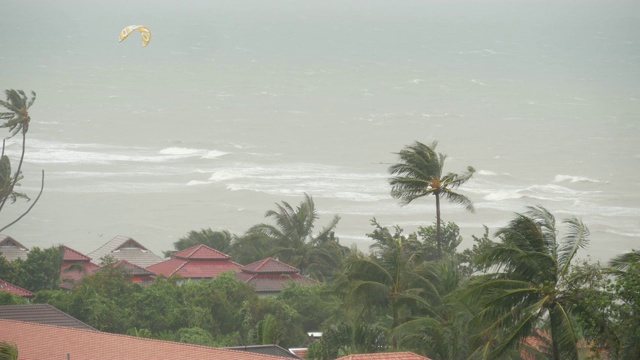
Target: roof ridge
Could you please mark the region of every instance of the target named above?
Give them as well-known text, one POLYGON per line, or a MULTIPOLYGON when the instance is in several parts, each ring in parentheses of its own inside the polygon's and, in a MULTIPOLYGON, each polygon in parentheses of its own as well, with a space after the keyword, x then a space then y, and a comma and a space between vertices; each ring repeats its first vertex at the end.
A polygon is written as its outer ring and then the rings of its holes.
POLYGON ((32 292, 28 290, 13 284, 5 280, 1 279, 0 278, 0 282, 2 282, 8 285, 17 289, 25 292, 31 294, 30 296, 35 296, 35 293, 32 292))
POLYGON ((92 258, 84 254, 65 245, 62 245, 63 249, 68 250, 75 253, 75 254, 80 255, 83 257, 88 259, 89 262, 90 260, 91 262, 92 258))

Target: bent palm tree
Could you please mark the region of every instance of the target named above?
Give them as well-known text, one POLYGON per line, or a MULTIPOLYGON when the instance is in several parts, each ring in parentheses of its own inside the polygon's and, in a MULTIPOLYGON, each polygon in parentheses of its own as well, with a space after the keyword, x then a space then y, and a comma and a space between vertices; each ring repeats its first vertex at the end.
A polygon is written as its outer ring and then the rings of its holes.
POLYGON ((562 221, 568 228, 566 235, 561 240, 557 239, 557 232, 554 216, 542 207, 532 207, 524 214, 519 214, 506 227, 499 230, 496 235, 503 240, 499 243, 493 243, 477 255, 476 264, 489 273, 474 278, 466 292, 466 298, 476 303, 481 309, 476 317, 483 325, 482 338, 498 339, 494 348, 489 345, 483 350, 486 358, 499 358, 511 349, 523 346, 524 338, 545 332, 550 341, 550 354, 553 359, 578 359, 578 338, 573 325, 574 321, 570 312, 573 301, 565 290, 570 264, 578 250, 585 247, 588 242, 589 231, 581 221, 574 217, 562 221))
POLYGON ((419 198, 431 195, 435 196, 436 202, 436 221, 438 254, 440 258, 442 253, 441 244, 442 239, 441 228, 440 199, 443 195, 449 201, 463 205, 469 212, 474 212, 474 208, 470 199, 463 195, 454 191, 471 178, 475 171, 473 167, 469 166, 466 173, 460 175, 453 173, 444 174, 443 169, 446 156, 435 151, 437 141, 428 146, 417 141, 413 145, 407 146, 398 153, 401 162, 390 166, 388 170, 393 177, 388 181, 392 187, 391 196, 400 200, 402 205, 406 205, 419 198))
MULTIPOLYGON (((245 237, 257 236, 263 239, 268 239, 272 245, 271 255, 286 263, 297 267, 306 273, 313 267, 322 263, 323 253, 330 257, 341 252, 331 248, 337 246, 343 248, 333 234, 340 218, 337 214, 317 235, 313 236, 314 223, 318 216, 312 197, 305 193, 305 200, 295 209, 288 203, 283 201, 282 204, 276 204, 278 210, 268 210, 264 216, 275 219, 275 225, 259 224, 252 227, 246 232, 245 237), (318 251, 322 249, 327 251, 318 251)), ((333 273, 336 269, 319 269, 315 268, 325 274, 333 273)), ((336 259, 327 259, 326 264, 334 263, 336 259)))
MULTIPOLYGON (((18 182, 22 177, 21 170, 24 158, 26 142, 26 134, 28 131, 31 118, 28 111, 35 101, 36 97, 35 92, 31 92, 32 96, 30 100, 22 90, 12 90, 5 90, 7 101, 0 100, 0 105, 9 111, 7 112, 0 112, 0 121, 3 121, 0 128, 8 128, 11 133, 9 137, 12 137, 19 133, 22 133, 22 146, 20 159, 15 173, 12 176, 10 162, 8 157, 4 153, 4 141, 0 163, 0 212, 9 198, 14 201, 19 197, 29 199, 26 195, 14 191, 18 182)), ((38 200, 42 192, 44 181, 44 171, 42 174, 42 185, 39 195, 29 208, 24 213, 11 223, 0 229, 1 231, 12 225, 28 213, 38 200)))

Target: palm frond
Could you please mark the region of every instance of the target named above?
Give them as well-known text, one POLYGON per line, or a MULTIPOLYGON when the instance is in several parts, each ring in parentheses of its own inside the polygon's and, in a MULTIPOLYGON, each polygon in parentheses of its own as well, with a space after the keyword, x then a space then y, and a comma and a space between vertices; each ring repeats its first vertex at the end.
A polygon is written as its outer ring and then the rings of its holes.
POLYGON ((567 235, 563 239, 558 250, 558 266, 560 267, 559 276, 564 277, 568 272, 571 261, 579 249, 583 249, 589 244, 589 231, 582 221, 574 217, 569 219, 564 220, 564 222, 569 228, 567 235))

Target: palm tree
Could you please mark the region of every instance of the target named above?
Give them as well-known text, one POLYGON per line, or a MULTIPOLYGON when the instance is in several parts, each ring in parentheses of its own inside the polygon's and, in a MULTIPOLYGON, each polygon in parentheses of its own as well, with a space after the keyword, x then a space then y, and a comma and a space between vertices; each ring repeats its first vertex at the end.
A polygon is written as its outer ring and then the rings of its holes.
POLYGON ((571 262, 578 250, 588 245, 589 230, 581 221, 574 217, 563 220, 568 230, 562 239, 558 239, 555 218, 550 212, 541 206, 528 208, 526 213, 517 215, 506 227, 499 230, 496 234, 502 241, 484 248, 476 257, 476 264, 487 273, 474 278, 465 292, 465 298, 478 305, 480 310, 476 317, 483 329, 479 336, 486 339, 495 339, 495 343, 487 345, 483 352, 486 358, 499 358, 508 351, 522 346, 526 338, 540 333, 550 341, 550 356, 554 359, 578 359, 578 336, 574 328, 574 320, 571 314, 571 305, 574 301, 566 290, 567 278, 571 262))
POLYGON ((18 358, 18 350, 17 346, 11 343, 4 341, 0 341, 0 360, 17 360, 18 358))
MULTIPOLYGON (((14 191, 18 182, 22 177, 21 170, 24 158, 26 142, 26 135, 28 131, 31 118, 28 111, 35 101, 37 95, 32 90, 31 99, 27 97, 23 90, 5 90, 7 101, 0 100, 0 105, 9 111, 0 113, 0 121, 3 121, 0 128, 8 128, 11 133, 9 137, 22 133, 22 147, 21 154, 17 169, 13 175, 11 173, 11 167, 9 159, 4 153, 4 140, 0 164, 0 195, 0 212, 8 199, 15 201, 17 197, 29 198, 25 195, 14 191)), ((18 221, 30 211, 38 200, 42 193, 44 182, 44 172, 42 172, 42 184, 40 192, 36 199, 24 213, 11 223, 0 229, 0 232, 18 221)))
MULTIPOLYGON (((314 224, 318 217, 312 197, 305 193, 305 200, 295 209, 288 203, 283 201, 282 204, 276 204, 277 209, 267 211, 264 217, 272 217, 275 221, 275 225, 259 224, 252 227, 246 232, 245 237, 252 237, 257 236, 263 239, 267 239, 272 245, 271 255, 288 264, 299 267, 304 273, 314 265, 319 265, 326 256, 330 257, 340 252, 335 251, 335 245, 339 246, 339 240, 333 235, 340 218, 337 214, 318 234, 313 235, 314 224), (328 251, 318 251, 324 249, 328 251)), ((323 273, 332 272, 336 269, 321 269, 323 273)), ((330 264, 334 263, 336 259, 325 259, 330 264)))
POLYGON ((443 171, 446 155, 436 152, 437 141, 427 146, 417 141, 412 145, 407 146, 397 154, 400 158, 400 162, 389 167, 388 172, 394 176, 388 180, 392 187, 391 196, 400 200, 401 205, 406 205, 419 198, 431 195, 435 196, 436 202, 436 217, 438 256, 442 256, 441 243, 442 239, 441 228, 440 199, 443 195, 449 201, 463 205, 469 212, 474 212, 474 208, 470 199, 463 195, 453 191, 470 179, 475 171, 473 167, 469 166, 466 173, 462 174, 449 173, 445 174, 443 171))

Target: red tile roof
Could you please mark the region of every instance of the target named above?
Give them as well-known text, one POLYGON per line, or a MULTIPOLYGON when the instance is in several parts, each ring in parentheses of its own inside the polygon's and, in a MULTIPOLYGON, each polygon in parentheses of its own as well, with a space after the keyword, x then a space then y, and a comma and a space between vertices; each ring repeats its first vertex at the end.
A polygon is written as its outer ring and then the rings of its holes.
POLYGON ((87 261, 85 262, 66 262, 62 264, 61 268, 60 277, 63 281, 66 280, 70 280, 76 282, 80 280, 85 276, 92 274, 100 268, 100 266, 87 261), (66 269, 76 264, 82 266, 83 270, 77 269, 72 269, 68 270, 66 269))
POLYGON ((270 257, 265 259, 258 261, 242 267, 242 271, 252 273, 276 273, 280 274, 287 273, 300 273, 300 270, 290 265, 284 263, 273 258, 270 257))
POLYGON ((232 258, 230 256, 219 251, 211 248, 203 244, 175 253, 173 257, 181 259, 192 259, 215 260, 229 260, 232 258))
POLYGON ((299 274, 253 274, 245 272, 235 274, 235 277, 240 281, 247 283, 252 284, 257 292, 262 293, 278 292, 282 290, 282 288, 293 282, 303 285, 315 285, 319 284, 317 281, 310 279, 299 274))
POLYGON ((27 297, 30 298, 35 296, 35 294, 29 291, 19 287, 0 279, 0 291, 5 292, 9 292, 9 293, 23 297, 27 297))
POLYGON ((91 261, 91 258, 81 253, 66 246, 63 246, 64 251, 63 256, 63 261, 91 261))
POLYGON ((16 345, 19 351, 18 360, 40 360, 61 359, 84 360, 120 360, 124 359, 147 360, 168 360, 179 359, 202 360, 234 360, 238 359, 249 360, 267 360, 286 359, 281 357, 187 344, 106 333, 98 331, 94 331, 8 320, 0 320, 0 339, 16 345))
POLYGON ((429 360, 429 358, 421 356, 411 352, 395 352, 393 353, 382 353, 362 354, 346 355, 348 356, 341 357, 335 360, 429 360))
POLYGON ((155 274, 141 267, 131 263, 126 260, 121 260, 114 264, 114 267, 124 269, 129 272, 133 275, 138 276, 153 275, 155 274))
POLYGON ((198 279, 209 278, 214 278, 225 272, 237 272, 242 266, 232 261, 229 256, 204 245, 199 245, 174 254, 172 258, 146 268, 147 270, 159 275, 170 277, 169 276, 177 275, 186 278, 198 279))

